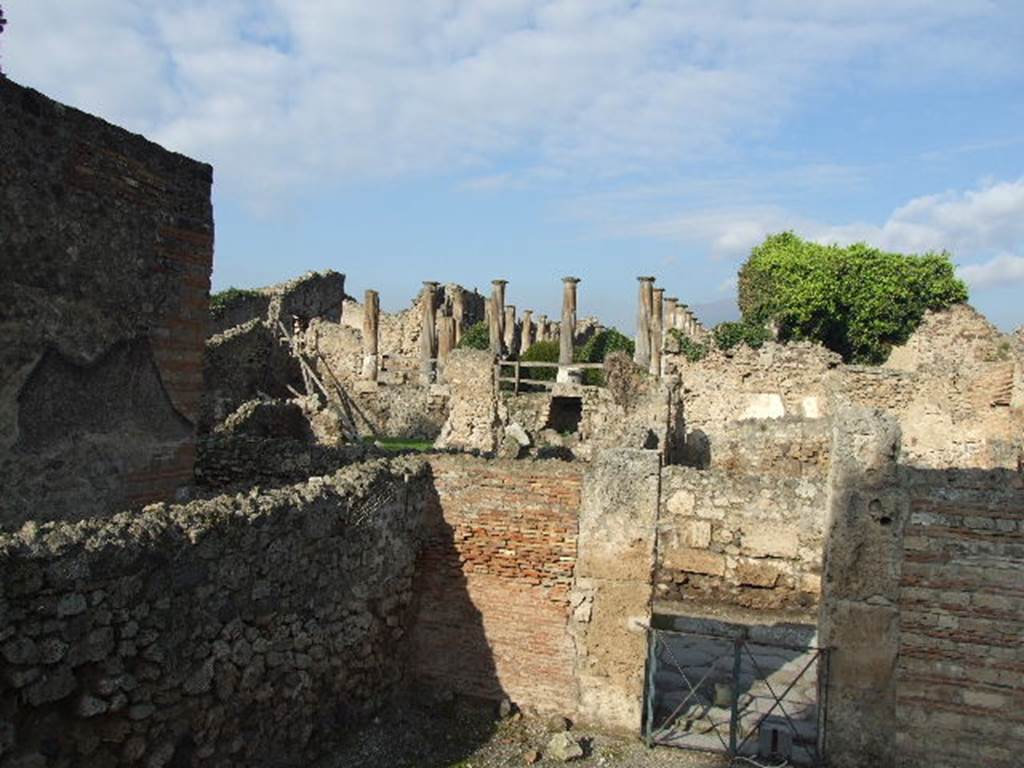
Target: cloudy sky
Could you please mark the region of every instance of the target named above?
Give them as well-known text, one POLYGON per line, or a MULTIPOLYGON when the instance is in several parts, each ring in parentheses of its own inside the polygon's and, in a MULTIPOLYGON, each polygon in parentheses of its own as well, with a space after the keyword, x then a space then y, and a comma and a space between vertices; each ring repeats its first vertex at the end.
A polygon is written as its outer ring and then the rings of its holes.
POLYGON ((789 229, 822 241, 858 241, 900 251, 949 250, 971 289, 972 302, 1005 329, 1024 322, 1024 6, 1019 0, 699 0, 4 0, 8 28, 0 38, 0 64, 9 78, 215 165, 216 289, 269 284, 308 269, 334 268, 347 273, 350 294, 377 287, 387 310, 405 306, 426 278, 486 289, 494 276, 510 279, 508 300, 522 308, 557 313, 562 275, 581 275, 580 310, 628 328, 634 311, 635 275, 655 273, 668 292, 716 317, 733 302, 736 267, 766 233, 789 229))

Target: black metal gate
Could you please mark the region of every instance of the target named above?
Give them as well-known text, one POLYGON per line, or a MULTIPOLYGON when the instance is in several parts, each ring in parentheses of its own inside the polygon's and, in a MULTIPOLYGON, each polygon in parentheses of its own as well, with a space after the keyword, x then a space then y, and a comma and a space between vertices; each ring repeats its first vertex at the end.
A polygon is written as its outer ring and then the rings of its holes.
POLYGON ((658 629, 649 629, 645 724, 646 743, 770 760, 787 761, 794 765, 823 766, 825 750, 825 729, 828 650, 810 645, 789 645, 752 638, 744 631, 719 634, 658 629))

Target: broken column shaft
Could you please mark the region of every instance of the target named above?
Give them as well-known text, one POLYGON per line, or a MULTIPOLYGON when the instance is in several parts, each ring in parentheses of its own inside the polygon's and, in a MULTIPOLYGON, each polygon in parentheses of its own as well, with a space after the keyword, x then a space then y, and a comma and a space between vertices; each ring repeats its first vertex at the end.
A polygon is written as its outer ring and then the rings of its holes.
POLYGON ((651 354, 650 359, 650 373, 657 377, 661 375, 661 367, 663 340, 663 302, 664 288, 652 288, 652 309, 650 331, 651 354))
POLYGON ((525 310, 522 320, 519 354, 521 355, 527 351, 533 342, 532 337, 533 333, 532 310, 525 310))
POLYGON ((515 305, 507 304, 504 309, 504 320, 503 337, 504 347, 508 355, 512 357, 516 356, 518 351, 515 344, 516 326, 516 309, 515 305))
POLYGON ((366 289, 364 296, 362 331, 363 335, 363 355, 362 378, 371 381, 378 381, 379 327, 379 295, 377 291, 370 289, 366 289))
POLYGON ((428 384, 433 381, 433 359, 437 348, 435 320, 436 295, 437 283, 432 281, 424 281, 421 299, 420 364, 422 382, 428 384))
POLYGON ((651 358, 650 329, 653 298, 653 286, 655 278, 650 276, 641 276, 637 278, 639 282, 639 288, 637 314, 637 330, 635 345, 634 361, 645 369, 649 367, 651 358))
POLYGON ((490 350, 493 355, 502 358, 504 349, 504 307, 505 287, 507 281, 498 279, 492 281, 492 291, 488 309, 488 322, 490 350))
POLYGON ((573 360, 573 351, 574 335, 576 324, 577 294, 577 285, 580 279, 575 277, 563 277, 563 293, 562 316, 560 330, 559 366, 569 366, 573 360))

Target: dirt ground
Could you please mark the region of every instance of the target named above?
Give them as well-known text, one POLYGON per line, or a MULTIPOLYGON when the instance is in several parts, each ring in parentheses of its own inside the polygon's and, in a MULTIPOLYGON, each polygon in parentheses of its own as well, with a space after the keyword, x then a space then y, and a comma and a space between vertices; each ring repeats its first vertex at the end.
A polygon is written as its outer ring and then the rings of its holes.
POLYGON ((571 728, 569 732, 583 744, 585 755, 566 764, 545 753, 551 737, 565 726, 560 719, 525 717, 518 712, 502 720, 492 708, 473 703, 453 701, 445 703, 433 702, 393 709, 381 715, 367 726, 346 736, 335 753, 316 768, 498 768, 533 765, 543 768, 565 765, 589 768, 600 766, 628 768, 722 768, 731 764, 726 756, 665 748, 648 749, 639 738, 622 738, 571 728))

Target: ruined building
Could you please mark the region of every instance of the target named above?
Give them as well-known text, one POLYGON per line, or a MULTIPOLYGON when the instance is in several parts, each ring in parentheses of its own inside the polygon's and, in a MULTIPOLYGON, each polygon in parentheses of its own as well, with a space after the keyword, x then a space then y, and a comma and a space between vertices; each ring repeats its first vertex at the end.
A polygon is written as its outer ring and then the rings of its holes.
POLYGON ((584 366, 572 354, 600 325, 576 318, 577 277, 564 278, 560 320, 508 309, 513 287, 496 280, 487 299, 458 285, 429 282, 404 313, 382 314, 374 290, 354 300, 341 273, 323 273, 235 297, 210 318, 207 306, 212 252, 211 169, 5 80, 0 80, 2 315, 0 513, 0 767, 308 765, 395 696, 427 689, 498 700, 667 745, 840 766, 1017 766, 1024 743, 1022 376, 1022 339, 1001 334, 967 305, 932 314, 881 368, 850 366, 813 344, 743 348, 691 362, 664 341, 670 328, 699 340, 707 333, 684 305, 643 276, 639 282, 636 353, 584 366), (398 456, 380 451, 367 436, 432 439, 436 451, 398 456), (559 363, 528 367, 514 353, 549 338, 561 344, 559 363), (459 335, 486 318, 491 350, 458 349, 459 335))

